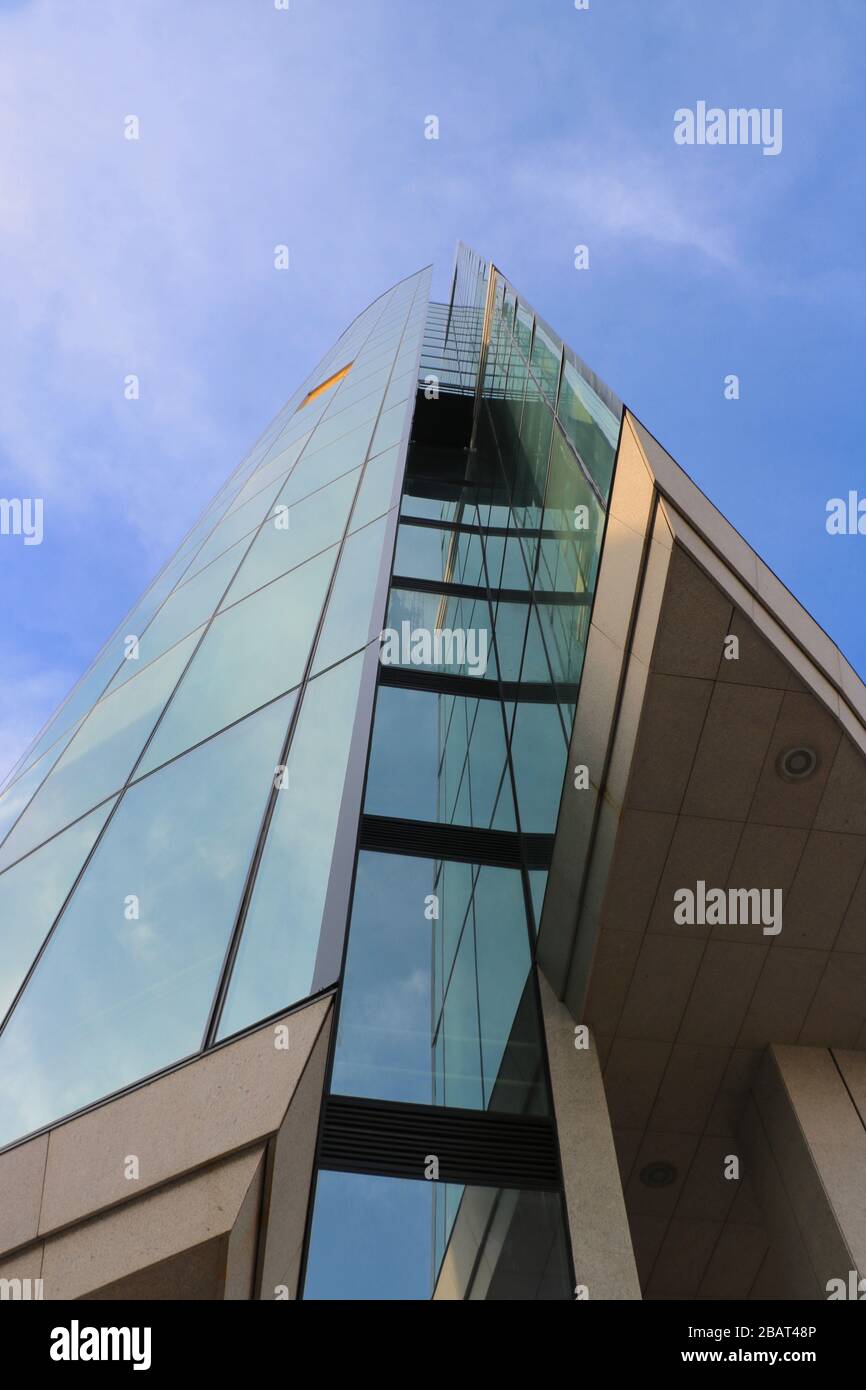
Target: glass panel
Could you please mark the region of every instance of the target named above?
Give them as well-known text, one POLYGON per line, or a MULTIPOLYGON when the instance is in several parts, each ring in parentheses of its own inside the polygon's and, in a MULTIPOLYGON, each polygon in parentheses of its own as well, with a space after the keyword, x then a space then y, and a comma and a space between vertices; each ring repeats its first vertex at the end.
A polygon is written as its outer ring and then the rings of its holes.
POLYGON ((4 1017, 32 962, 63 904, 80 869, 111 809, 113 801, 103 805, 1 875, 0 882, 0 1023, 4 1017))
MULTIPOLYGON (((438 821, 490 827, 506 758, 501 708, 498 700, 481 700, 382 686, 378 693, 365 805, 368 813, 421 820, 438 821), (411 759, 395 759, 395 749, 412 749, 411 759)), ((497 828, 514 829, 513 808, 504 801, 497 828)))
POLYGON ((344 544, 322 631, 319 638, 312 671, 314 675, 371 641, 378 631, 378 624, 374 623, 378 580, 382 566, 385 531, 388 520, 387 516, 348 536, 344 544))
POLYGON ((373 395, 381 396, 387 386, 390 373, 390 358, 385 366, 371 371, 364 366, 363 373, 353 378, 355 384, 350 388, 344 386, 329 413, 328 420, 336 420, 338 414, 373 395))
POLYGON ((564 735, 556 705, 523 703, 517 706, 512 734, 511 749, 521 827, 524 832, 551 832, 555 831, 566 764, 566 748, 564 735))
POLYGON ((204 544, 190 567, 187 578, 190 578, 220 553, 227 549, 243 536, 248 535, 259 526, 268 513, 273 500, 274 488, 268 488, 259 492, 235 511, 227 515, 204 544))
POLYGON ((383 412, 376 427, 370 450, 370 457, 373 457, 401 441, 406 423, 408 407, 405 402, 383 412))
POLYGON ((401 515, 414 516, 435 520, 455 520, 456 503, 436 497, 417 496, 404 491, 401 502, 401 515))
POLYGON ((334 547, 262 589, 251 597, 219 614, 213 621, 147 751, 139 772, 146 772, 300 683, 336 556, 334 547))
POLYGON ((173 689, 199 637, 196 632, 97 704, 7 839, 0 853, 0 869, 93 807, 125 783, 166 700, 173 689))
POLYGON ((272 459, 261 465, 244 486, 230 509, 233 511, 270 483, 275 482, 292 468, 310 436, 308 431, 291 443, 272 459))
POLYGON ((391 590, 387 620, 388 638, 382 649, 382 660, 388 664, 438 670, 455 674, 479 676, 495 675, 490 622, 490 611, 486 598, 458 598, 397 588, 391 590))
POLYGON ((276 503, 272 509, 272 514, 259 531, 223 603, 223 607, 233 604, 285 572, 291 570, 342 538, 351 505, 360 477, 360 471, 356 470, 289 507, 276 503))
POLYGON ((475 885, 474 902, 481 1047, 486 1107, 498 1110, 544 1112, 546 1108, 546 1085, 544 1080, 540 1022, 537 1013, 523 886, 520 875, 482 866, 475 885))
POLYGON ((371 425, 365 425, 353 431, 320 452, 310 452, 303 455, 281 492, 275 500, 281 504, 291 506, 304 497, 358 467, 365 461, 371 430, 371 425))
POLYGON ((409 370, 394 378, 387 390, 383 403, 383 409, 386 413, 392 407, 404 401, 411 395, 415 394, 417 387, 417 373, 413 370, 409 370))
POLYGON ((59 741, 56 748, 52 749, 26 772, 21 774, 17 781, 10 786, 0 799, 0 836, 5 834, 21 814, 56 761, 69 740, 59 741))
POLYGON ((381 391, 375 391, 335 414, 331 414, 318 425, 310 444, 310 452, 317 452, 333 443, 346 434, 374 418, 378 412, 381 401, 381 391))
MULTIPOLYGON (((362 654, 337 666, 307 687, 288 758, 287 783, 279 792, 245 925, 218 1034, 222 1038, 312 993, 316 961, 354 721, 363 658, 362 654)), ((333 982, 321 981, 317 988, 333 982)))
POLYGON ((475 950, 475 937, 471 909, 460 940, 450 978, 447 982, 444 1005, 438 1027, 442 1037, 441 1051, 443 1070, 441 1078, 437 1077, 437 1100, 446 1106, 462 1108, 484 1109, 484 1100, 482 1082, 480 1034, 478 1008, 478 983, 475 950))
POLYGON ((604 495, 609 493, 619 429, 619 420, 595 393, 572 363, 565 361, 558 410, 558 414, 568 436, 604 495))
POLYGON ((137 659, 124 659, 125 644, 118 646, 118 656, 123 664, 108 689, 113 690, 133 676, 139 674, 145 666, 211 617, 242 558, 248 541, 241 541, 176 590, 167 600, 140 638, 137 659))
POLYGON ((480 537, 447 529, 402 525, 398 529, 394 574, 403 577, 438 581, 477 584, 482 582, 480 537), (473 559, 468 559, 469 551, 474 551, 473 559))
POLYGON ((368 463, 351 519, 350 528, 354 532, 386 512, 397 502, 394 496, 397 471, 400 464, 400 449, 397 445, 368 463))
POLYGON ((561 347, 541 326, 536 319, 535 336, 533 342, 531 362, 535 375, 551 404, 555 403, 559 379, 561 347))
POLYGON ((573 1295, 561 1203, 559 1193, 476 1187, 329 1171, 318 1175, 304 1295, 305 1300, 392 1301, 448 1300, 527 1301, 571 1300, 573 1295), (443 1216, 440 1242, 435 1240, 440 1210, 443 1216))
MULTIPOLYGON (((362 852, 359 856, 332 1084, 332 1092, 427 1104, 433 1101, 430 961, 434 927, 428 916, 435 887, 435 865, 430 859, 362 852)), ((460 923, 467 911, 464 901, 460 923)))
POLYGON ((333 1092, 413 1103, 547 1113, 546 1085, 542 1070, 541 1034, 531 982, 529 939, 521 873, 514 869, 474 866, 363 851, 359 856, 332 1086, 333 1092))
POLYGON ((524 354, 528 355, 532 330, 533 314, 518 301, 514 329, 516 339, 524 354))
POLYGON ((6 1143, 183 1058, 199 1048, 288 719, 289 703, 283 700, 127 790, 0 1040, 0 1144, 6 1143))

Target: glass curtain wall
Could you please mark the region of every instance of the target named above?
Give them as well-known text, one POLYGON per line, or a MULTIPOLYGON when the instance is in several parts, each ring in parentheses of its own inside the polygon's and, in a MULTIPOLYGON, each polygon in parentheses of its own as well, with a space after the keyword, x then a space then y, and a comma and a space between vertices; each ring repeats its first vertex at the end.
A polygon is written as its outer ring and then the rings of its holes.
MULTIPOLYGON (((495 1143, 501 1117, 517 1117, 530 1139, 553 1127, 533 954, 588 628, 621 408, 535 316, 498 272, 464 248, 458 257, 451 304, 430 306, 397 539, 359 842, 360 847, 331 1078, 331 1094, 428 1114, 451 1113, 478 1144, 495 1143), (470 1114, 489 1122, 477 1135, 470 1114)), ((570 1298, 569 1257, 558 1180, 543 1184, 527 1168, 523 1187, 497 1178, 495 1158, 485 1184, 444 1180, 420 1167, 416 1177, 340 1170, 334 1161, 320 1171, 309 1244, 305 1297, 570 1298)))
POLYGON ((336 864, 334 848, 358 822, 361 777, 348 777, 351 747, 368 736, 375 667, 368 650, 378 642, 429 293, 428 270, 400 282, 359 316, 301 386, 213 501, 8 778, 0 797, 0 1146, 7 1145, 336 984, 352 868, 336 864))

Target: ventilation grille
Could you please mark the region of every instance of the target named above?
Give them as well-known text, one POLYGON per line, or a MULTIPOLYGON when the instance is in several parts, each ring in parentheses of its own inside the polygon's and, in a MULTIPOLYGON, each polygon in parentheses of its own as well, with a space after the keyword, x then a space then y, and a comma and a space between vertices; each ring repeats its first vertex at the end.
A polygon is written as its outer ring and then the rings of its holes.
POLYGON ((445 859, 518 868, 524 861, 527 868, 545 868, 550 866, 554 836, 549 834, 524 834, 371 815, 361 817, 360 849, 385 851, 435 859, 445 859))
POLYGON ((439 1181, 521 1189, 559 1189, 559 1176, 553 1123, 543 1118, 380 1102, 334 1095, 326 1100, 323 1128, 320 1139, 319 1160, 320 1168, 423 1180, 431 1157, 437 1158, 439 1181))
POLYGON ((380 667, 379 685, 420 690, 470 698, 502 699, 507 703, 576 703, 579 689, 577 684, 538 682, 500 681, 493 679, 460 675, 411 667, 401 667, 385 664, 380 667))

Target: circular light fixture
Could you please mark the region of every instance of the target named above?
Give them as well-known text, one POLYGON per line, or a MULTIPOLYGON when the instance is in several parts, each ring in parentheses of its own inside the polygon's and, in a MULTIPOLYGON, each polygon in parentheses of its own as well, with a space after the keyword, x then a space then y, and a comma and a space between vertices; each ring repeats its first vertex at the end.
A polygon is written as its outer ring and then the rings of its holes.
POLYGON ((655 1161, 644 1166, 640 1172, 640 1181, 648 1187, 656 1189, 669 1186, 675 1182, 678 1175, 676 1167, 668 1161, 655 1161))
POLYGON ((818 766, 818 755, 813 749, 807 746, 797 746, 781 752, 777 762, 777 769, 780 776, 789 781, 796 782, 804 780, 811 776, 818 766))

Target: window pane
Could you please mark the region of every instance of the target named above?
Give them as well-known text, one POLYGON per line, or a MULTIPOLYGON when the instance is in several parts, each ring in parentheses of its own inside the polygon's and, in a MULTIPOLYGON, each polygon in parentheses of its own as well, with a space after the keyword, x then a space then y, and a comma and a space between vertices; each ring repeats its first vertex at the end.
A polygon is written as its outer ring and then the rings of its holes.
POLYGON ((478 986, 472 913, 470 909, 447 985, 444 1004, 438 1027, 443 1074, 437 1076, 437 1102, 451 1107, 484 1109, 478 1007, 478 986))
POLYGON ((186 577, 189 578, 200 570, 213 559, 241 538, 252 533, 261 523, 269 512, 276 486, 262 490, 235 511, 227 515, 205 542, 192 564, 186 577))
POLYGON ((333 1092, 386 1100, 500 1111, 547 1113, 548 1101, 542 1067, 541 1033, 530 976, 531 962, 522 877, 519 870, 436 861, 419 857, 363 852, 359 855, 332 1084, 333 1092))
POLYGON ((383 659, 387 664, 443 671, 453 674, 495 677, 495 669, 490 623, 490 610, 486 598, 460 598, 396 588, 390 591, 387 629, 394 636, 383 647, 383 659))
POLYGON ((12 867, 0 876, 0 1022, 3 1019, 35 956, 52 925, 114 802, 106 802, 99 808, 12 867))
POLYGON ((390 1301, 444 1300, 533 1301, 569 1300, 573 1299, 560 1195, 552 1192, 476 1187, 323 1170, 318 1176, 304 1295, 305 1300, 390 1301))
POLYGON ((604 495, 609 492, 619 428, 619 420, 601 400, 572 363, 565 362, 558 411, 566 432, 604 495))
POLYGON ((281 701, 131 788, 124 796, 0 1040, 0 1143, 5 1143, 131 1083, 198 1050, 287 724, 289 704, 281 701), (137 916, 128 919, 130 895, 135 895, 137 916))
POLYGON ((310 436, 308 431, 291 442, 274 457, 261 464, 239 493, 230 510, 234 511, 272 482, 276 482, 285 474, 291 470, 310 436))
MULTIPOLYGON (((378 694, 364 810, 372 814, 486 827, 491 826, 506 762, 505 738, 499 700, 481 700, 382 686, 378 694), (412 748, 412 759, 398 761, 393 753, 400 748, 412 748)), ((497 828, 514 829, 513 805, 509 816, 510 790, 496 819, 497 828)))
MULTIPOLYGON (((464 581, 461 573, 458 546, 461 539, 468 539, 451 530, 400 524, 398 531, 394 568, 395 576, 426 579, 436 581, 478 583, 477 572, 464 581)), ((480 550, 478 558, 480 564, 480 550)))
POLYGON ((376 428, 370 450, 370 456, 373 457, 394 445, 399 443, 402 438, 407 417, 408 405, 404 402, 382 413, 376 428))
POLYGON ((216 616, 162 721, 142 763, 141 772, 149 770, 300 683, 337 551, 333 548, 216 616))
POLYGON ((220 1025, 222 1038, 312 993, 313 980, 364 656, 360 655, 338 665, 308 686, 287 760, 288 785, 279 791, 220 1025))
POLYGON ((523 703, 517 706, 511 742, 512 757, 521 825, 523 832, 551 832, 555 831, 566 764, 566 749, 565 738, 556 705, 523 703))
MULTIPOLYGON (((362 852, 359 856, 332 1085, 332 1092, 427 1104, 433 1100, 430 961, 434 930, 427 914, 435 885, 435 864, 429 859, 362 852)), ((448 904, 452 916, 460 908, 448 904)))
POLYGON ((122 664, 109 689, 113 690, 130 678, 140 673, 149 663, 210 618, 217 606, 243 556, 247 541, 241 541, 215 560, 188 582, 181 585, 169 598, 140 637, 137 659, 125 659, 125 641, 118 642, 117 655, 122 664))
POLYGON ((286 509, 278 501, 272 509, 272 513, 258 533, 223 603, 224 608, 246 596, 285 572, 294 568, 341 539, 360 476, 359 470, 355 470, 286 509))
POLYGON ((400 461, 400 449, 396 446, 367 463, 359 493, 350 523, 352 532, 359 529, 386 512, 397 502, 394 496, 397 469, 400 461))
POLYGON ((360 466, 365 460, 371 427, 366 425, 347 434, 330 446, 318 452, 308 452, 304 454, 276 499, 279 503, 291 506, 306 496, 360 466))
POLYGON ((0 867, 4 867, 124 785, 165 701, 173 689, 199 637, 193 634, 102 700, 94 708, 7 839, 0 853, 0 867))
POLYGON ((330 413, 317 427, 310 444, 310 452, 317 452, 375 417, 379 409, 381 398, 381 391, 374 391, 336 414, 330 413))
POLYGON ((546 1111, 546 1088, 542 1076, 543 1061, 540 1029, 532 975, 525 903, 520 875, 482 866, 475 885, 474 902, 482 1064, 486 1106, 499 1111, 546 1111))
POLYGON ((561 346, 536 322, 531 359, 531 365, 549 401, 555 404, 559 377, 561 346))
POLYGON ((388 518, 383 517, 365 528, 349 535, 343 548, 322 631, 319 638, 313 668, 314 675, 345 656, 365 645, 376 635, 379 626, 374 623, 378 582, 382 566, 384 537, 388 518))
POLYGON ((23 811, 68 742, 69 738, 59 740, 56 747, 52 749, 17 779, 0 797, 0 836, 5 835, 23 811))

